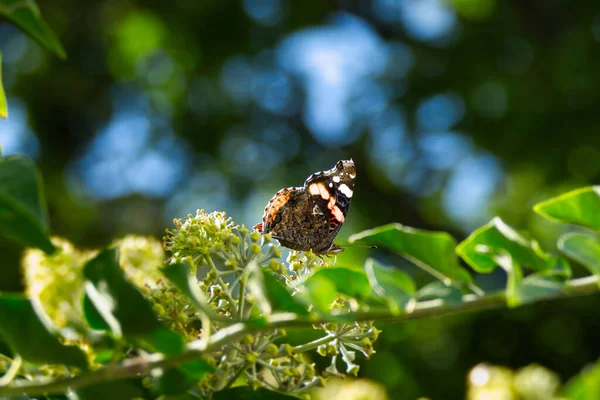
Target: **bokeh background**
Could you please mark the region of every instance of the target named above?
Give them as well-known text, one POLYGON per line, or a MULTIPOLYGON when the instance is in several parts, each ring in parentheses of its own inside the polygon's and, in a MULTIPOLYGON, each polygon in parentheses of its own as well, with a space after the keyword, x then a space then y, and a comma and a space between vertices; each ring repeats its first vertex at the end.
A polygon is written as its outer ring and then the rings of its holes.
MULTIPOLYGON (((474 0, 249 0, 99 1, 39 0, 42 14, 67 49, 68 60, 62 61, 42 49, 13 26, 0 20, 0 50, 4 56, 3 81, 8 95, 9 119, 0 121, 0 140, 4 154, 23 153, 33 158, 42 170, 53 232, 83 247, 99 247, 128 232, 160 236, 174 219, 199 209, 226 211, 236 222, 252 226, 260 220, 268 199, 281 187, 301 185, 310 173, 331 167, 338 159, 353 158, 358 168, 357 187, 349 216, 337 240, 342 243, 353 233, 388 222, 449 231, 459 240, 496 214, 515 227, 529 231, 549 251, 555 251, 555 240, 566 227, 546 221, 532 212, 532 204, 566 190, 595 182, 600 175, 600 7, 598 1, 474 0)), ((514 368, 537 362, 559 373, 564 382, 600 355, 598 296, 549 302, 512 310, 489 311, 430 320, 385 325, 372 360, 362 363, 361 375, 383 383, 393 398, 463 399, 467 371, 482 360, 514 368)), ((368 254, 407 271, 422 285, 432 279, 384 251, 349 248, 337 259, 340 264, 361 264, 368 254)), ((3 263, 18 263, 22 248, 0 241, 3 263)), ((501 288, 506 277, 501 272, 476 278, 485 289, 501 288)), ((0 282, 1 290, 20 290, 20 278, 0 282)))

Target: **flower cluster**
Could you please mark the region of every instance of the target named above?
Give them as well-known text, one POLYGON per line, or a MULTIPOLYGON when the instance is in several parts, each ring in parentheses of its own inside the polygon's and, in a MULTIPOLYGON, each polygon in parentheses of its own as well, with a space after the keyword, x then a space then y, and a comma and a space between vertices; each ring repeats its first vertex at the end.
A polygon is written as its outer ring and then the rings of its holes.
MULTIPOLYGON (((311 252, 304 253, 293 251, 282 261, 282 249, 273 243, 269 234, 263 235, 235 225, 231 219, 221 212, 206 213, 200 209, 196 214, 174 221, 176 228, 168 231, 164 239, 164 248, 172 254, 168 262, 186 262, 191 264, 194 276, 198 279, 198 285, 208 300, 209 306, 221 316, 237 321, 255 317, 260 311, 256 305, 253 293, 246 287, 250 265, 257 265, 270 271, 288 285, 291 293, 296 293, 301 284, 316 271, 330 266, 325 260, 311 252)), ((207 381, 203 382, 202 388, 205 393, 226 388, 241 378, 254 388, 263 387, 295 394, 305 394, 323 383, 323 376, 332 375, 342 376, 335 366, 339 356, 346 365, 346 373, 356 375, 359 367, 355 363, 355 352, 359 351, 368 358, 373 352, 372 342, 376 340, 379 331, 369 323, 315 324, 314 329, 323 331, 324 337, 302 345, 276 344, 284 339, 285 331, 277 329, 248 335, 238 342, 226 344, 211 355, 217 372, 207 381), (316 349, 318 354, 332 359, 330 367, 320 375, 305 354, 316 349)), ((340 295, 331 308, 349 310, 354 299, 346 298, 340 295)), ((211 321, 211 330, 217 330, 224 326, 222 321, 211 321)), ((203 337, 203 328, 193 331, 195 337, 203 337)), ((190 321, 198 316, 186 316, 190 321)))
POLYGON ((96 251, 81 251, 75 248, 69 241, 53 236, 52 241, 57 250, 51 256, 38 249, 26 249, 21 263, 26 294, 34 303, 38 304, 38 312, 44 312, 57 328, 62 329, 64 336, 71 339, 79 339, 86 329, 86 324, 80 304, 84 289, 82 272, 85 263, 95 255, 96 251))

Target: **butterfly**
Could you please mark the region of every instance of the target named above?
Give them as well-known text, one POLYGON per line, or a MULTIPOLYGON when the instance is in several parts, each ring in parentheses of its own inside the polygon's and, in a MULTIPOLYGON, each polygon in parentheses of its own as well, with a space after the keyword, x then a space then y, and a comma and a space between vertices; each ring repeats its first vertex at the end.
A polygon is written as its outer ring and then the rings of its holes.
POLYGON ((254 230, 263 233, 269 233, 282 245, 293 250, 306 251, 312 250, 316 255, 340 253, 344 250, 333 242, 346 218, 353 194, 356 175, 355 163, 351 160, 339 160, 332 169, 315 173, 309 176, 302 187, 292 187, 282 189, 276 193, 267 205, 261 223, 254 226, 254 230))

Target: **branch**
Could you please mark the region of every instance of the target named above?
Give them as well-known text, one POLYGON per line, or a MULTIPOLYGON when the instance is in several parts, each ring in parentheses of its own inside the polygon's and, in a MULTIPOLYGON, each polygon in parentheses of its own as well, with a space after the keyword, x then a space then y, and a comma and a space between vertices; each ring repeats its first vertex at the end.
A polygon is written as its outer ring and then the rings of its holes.
MULTIPOLYGON (((334 317, 302 316, 292 313, 277 313, 267 317, 268 323, 259 325, 248 322, 238 322, 215 332, 207 341, 199 340, 188 343, 183 353, 166 358, 160 353, 142 356, 125 361, 121 364, 106 367, 80 375, 43 383, 27 383, 15 382, 10 386, 0 387, 0 398, 19 395, 34 396, 57 394, 100 383, 145 375, 155 368, 166 368, 176 366, 184 362, 202 358, 206 353, 216 350, 226 344, 234 341, 249 333, 280 328, 307 326, 342 319, 346 321, 401 321, 437 317, 459 312, 481 310, 507 306, 507 299, 504 292, 495 292, 483 297, 471 294, 463 296, 463 302, 455 305, 445 304, 442 299, 418 302, 412 312, 394 316, 388 309, 376 309, 371 311, 350 313, 334 317)), ((597 275, 568 281, 564 291, 536 300, 570 297, 596 293, 600 291, 600 280, 597 275)))

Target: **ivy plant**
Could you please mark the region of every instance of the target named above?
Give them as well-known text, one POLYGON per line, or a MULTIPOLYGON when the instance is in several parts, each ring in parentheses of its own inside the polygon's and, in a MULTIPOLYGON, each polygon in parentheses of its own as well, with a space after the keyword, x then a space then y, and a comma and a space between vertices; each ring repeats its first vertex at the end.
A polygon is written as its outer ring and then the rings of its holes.
MULTIPOLYGON (((592 235, 570 232, 557 240, 562 255, 545 252, 535 240, 509 226, 498 217, 478 229, 460 244, 448 233, 421 230, 394 223, 354 234, 350 242, 382 248, 404 257, 430 274, 435 282, 419 288, 408 274, 369 257, 360 269, 337 265, 335 258, 293 251, 284 258, 284 250, 268 236, 238 225, 223 212, 198 212, 174 220, 174 227, 167 230, 162 242, 150 237, 128 236, 98 250, 80 250, 64 239, 51 237, 40 175, 31 161, 21 155, 0 158, 0 234, 27 247, 21 266, 26 288, 25 293, 0 293, 0 396, 66 396, 79 399, 114 398, 226 398, 250 393, 273 398, 310 398, 311 393, 329 378, 358 375, 358 357, 368 358, 375 352, 380 331, 373 324, 379 320, 401 321, 493 307, 513 307, 554 298, 599 292, 600 245, 592 235), (484 275, 501 267, 508 277, 505 289, 488 293, 478 287, 471 271, 484 275), (300 344, 290 344, 285 330, 294 327, 313 327, 317 338, 300 344), (572 280, 569 259, 588 267, 590 275, 572 280), (310 360, 324 356, 327 366, 321 370, 310 360)), ((535 211, 553 220, 599 229, 600 188, 582 188, 536 205, 535 211)), ((11 269, 20 266, 4 265, 0 270, 0 278, 11 269)), ((577 391, 586 391, 586 385, 578 385, 577 391)))

